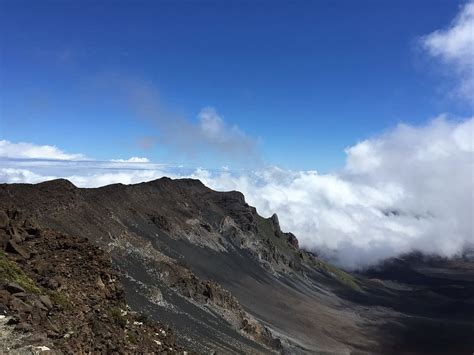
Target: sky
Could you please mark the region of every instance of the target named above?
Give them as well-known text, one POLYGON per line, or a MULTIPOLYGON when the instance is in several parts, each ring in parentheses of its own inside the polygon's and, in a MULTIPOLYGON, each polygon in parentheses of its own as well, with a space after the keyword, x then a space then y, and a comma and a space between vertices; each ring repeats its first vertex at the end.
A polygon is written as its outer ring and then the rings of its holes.
POLYGON ((114 183, 135 183, 165 176, 198 178, 216 190, 240 189, 265 217, 277 211, 283 228, 295 233, 303 247, 324 252, 345 268, 358 268, 414 249, 447 256, 455 255, 474 242, 473 222, 474 140, 474 2, 449 0, 387 1, 381 0, 261 1, 0 1, 0 182, 36 182, 65 176, 78 186, 93 187, 114 183))
POLYGON ((466 117, 473 106, 445 93, 452 88, 452 79, 416 44, 420 37, 450 22, 463 3, 455 1, 241 1, 4 1, 0 3, 2 101, 0 135, 12 141, 56 145, 67 151, 80 151, 88 156, 104 159, 127 156, 144 156, 151 160, 165 163, 216 168, 223 166, 242 167, 249 163, 247 158, 231 159, 225 154, 193 154, 158 143, 164 129, 139 113, 130 102, 130 86, 136 85, 150 90, 163 115, 182 118, 189 122, 197 122, 200 111, 212 106, 231 128, 235 126, 251 138, 258 149, 258 163, 293 169, 315 169, 326 172, 341 167, 345 160, 344 149, 351 144, 402 123, 421 124, 445 111, 466 117))

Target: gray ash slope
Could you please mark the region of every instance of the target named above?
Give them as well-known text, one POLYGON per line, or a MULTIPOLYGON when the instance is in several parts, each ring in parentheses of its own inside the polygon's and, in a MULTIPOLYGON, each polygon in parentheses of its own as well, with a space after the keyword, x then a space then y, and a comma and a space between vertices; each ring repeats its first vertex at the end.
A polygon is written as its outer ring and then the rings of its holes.
POLYGON ((23 184, 0 184, 0 208, 21 210, 39 225, 64 233, 85 237, 112 255, 115 266, 120 270, 127 303, 135 310, 147 312, 150 316, 174 328, 183 346, 200 352, 215 351, 219 353, 319 353, 324 354, 355 353, 433 353, 460 354, 474 349, 474 324, 473 279, 469 277, 474 269, 472 261, 447 262, 430 264, 421 259, 416 263, 403 261, 403 275, 419 274, 424 277, 397 280, 396 263, 388 264, 365 275, 349 274, 300 249, 295 236, 281 231, 277 217, 263 218, 245 200, 240 192, 216 192, 204 186, 200 181, 187 179, 175 180, 164 178, 151 182, 132 185, 116 184, 94 189, 79 189, 66 180, 56 180, 35 185, 23 184))

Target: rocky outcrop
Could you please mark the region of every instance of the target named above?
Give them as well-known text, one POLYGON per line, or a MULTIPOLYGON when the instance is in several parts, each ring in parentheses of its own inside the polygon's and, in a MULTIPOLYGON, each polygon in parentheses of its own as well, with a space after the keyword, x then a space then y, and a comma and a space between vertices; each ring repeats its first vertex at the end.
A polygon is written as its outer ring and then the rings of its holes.
POLYGON ((281 230, 279 221, 278 217, 276 213, 274 213, 270 218, 270 223, 271 221, 272 228, 277 235, 281 234, 281 230))
POLYGON ((287 242, 288 240, 289 245, 291 245, 294 249, 299 250, 299 244, 298 240, 294 234, 290 233, 285 233, 287 237, 287 242))
POLYGON ((219 315, 240 332, 251 339, 266 346, 271 350, 282 350, 281 342, 267 328, 245 311, 236 298, 218 283, 211 280, 203 280, 185 266, 152 247, 151 243, 145 242, 135 235, 125 234, 111 243, 107 246, 112 253, 121 257, 136 258, 146 269, 148 274, 153 276, 155 283, 163 284, 169 289, 199 305, 219 315))

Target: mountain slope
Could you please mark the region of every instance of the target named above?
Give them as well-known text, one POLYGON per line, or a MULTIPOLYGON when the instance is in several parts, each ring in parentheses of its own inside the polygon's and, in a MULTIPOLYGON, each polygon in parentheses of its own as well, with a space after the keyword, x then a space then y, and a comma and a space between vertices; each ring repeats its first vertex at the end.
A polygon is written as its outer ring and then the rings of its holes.
MULTIPOLYGON (((445 345, 428 351, 440 353, 470 348, 474 342, 466 336, 474 327, 470 312, 454 317, 438 312, 441 306, 467 307, 472 304, 468 297, 441 299, 428 288, 423 295, 434 308, 423 313, 422 303, 412 289, 397 288, 387 280, 375 280, 373 276, 349 274, 300 249, 295 236, 281 231, 276 215, 267 219, 260 216, 254 208, 246 204, 240 192, 215 192, 196 180, 174 180, 163 178, 151 182, 127 186, 118 184, 95 189, 79 189, 66 180, 57 180, 34 185, 20 184, 0 185, 0 208, 20 210, 39 225, 65 234, 86 237, 111 255, 115 266, 119 269, 127 301, 134 310, 144 311, 154 319, 169 325, 176 330, 182 345, 199 352, 215 350, 226 353, 263 353, 278 352, 301 353, 360 353, 423 352, 423 347, 416 340, 424 324, 429 326, 448 320, 453 330, 444 341, 445 345)), ((468 294, 472 288, 472 281, 461 285, 468 294)), ((435 326, 430 328, 433 336, 439 329, 435 326)))
POLYGON ((162 351, 173 353, 183 353, 182 348, 176 345, 174 333, 166 326, 149 321, 144 316, 130 311, 125 301, 118 274, 112 267, 109 255, 92 244, 85 238, 70 236, 48 229, 40 228, 16 211, 9 210, 7 214, 0 210, 0 232, 1 240, 0 253, 0 353, 35 353, 50 349, 57 353, 88 353, 133 352, 148 353, 162 351))

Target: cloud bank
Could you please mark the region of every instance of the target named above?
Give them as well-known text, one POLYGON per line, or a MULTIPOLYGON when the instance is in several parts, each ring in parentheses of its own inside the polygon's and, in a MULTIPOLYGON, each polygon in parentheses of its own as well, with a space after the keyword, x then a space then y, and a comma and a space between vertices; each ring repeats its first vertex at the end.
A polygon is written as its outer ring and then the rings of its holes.
POLYGON ((240 189, 250 202, 265 216, 277 211, 282 227, 297 234, 303 247, 322 251, 331 256, 341 265, 351 268, 373 264, 385 258, 416 250, 450 257, 461 252, 466 244, 474 242, 474 185, 474 156, 473 152, 474 118, 461 121, 451 121, 441 117, 420 128, 402 124, 387 133, 359 143, 346 150, 347 158, 344 170, 334 174, 319 174, 314 171, 291 172, 275 168, 235 177, 228 173, 222 173, 216 176, 205 171, 198 171, 194 175, 216 189, 240 189))
POLYGON ((470 1, 463 6, 458 14, 448 28, 437 30, 426 36, 422 37, 421 42, 423 47, 429 54, 445 63, 449 67, 449 71, 456 76, 460 84, 457 92, 465 98, 472 100, 474 93, 474 1, 470 1))
MULTIPOLYGON (((198 178, 215 190, 238 190, 244 193, 249 204, 256 206, 261 215, 268 216, 278 212, 282 229, 296 233, 302 247, 321 252, 342 266, 349 268, 365 267, 386 258, 416 250, 450 257, 461 252, 468 243, 474 243, 474 175, 474 118, 454 120, 441 116, 423 126, 399 125, 386 133, 360 142, 346 149, 346 165, 341 171, 331 174, 320 174, 315 171, 289 171, 274 167, 252 171, 186 169, 143 162, 134 162, 134 158, 112 162, 93 162, 61 161, 51 167, 51 161, 46 161, 44 166, 21 160, 8 161, 9 166, 0 169, 0 180, 4 182, 37 182, 57 177, 64 177, 81 187, 93 187, 116 183, 128 184, 152 180, 163 176, 198 178)), ((215 131, 214 123, 211 118, 209 132, 215 131)), ((38 155, 30 150, 29 154, 38 155)), ((37 146, 40 152, 43 146, 37 146)))
POLYGON ((0 158, 25 159, 41 159, 64 160, 76 160, 85 159, 85 156, 81 154, 67 154, 54 146, 48 145, 36 145, 29 143, 19 142, 21 143, 13 143, 7 140, 0 140, 0 158))

